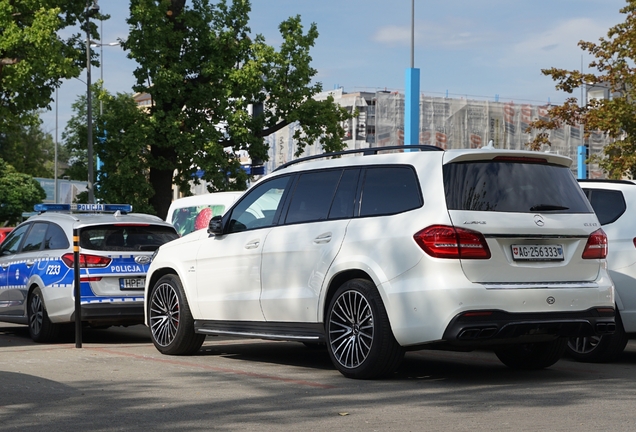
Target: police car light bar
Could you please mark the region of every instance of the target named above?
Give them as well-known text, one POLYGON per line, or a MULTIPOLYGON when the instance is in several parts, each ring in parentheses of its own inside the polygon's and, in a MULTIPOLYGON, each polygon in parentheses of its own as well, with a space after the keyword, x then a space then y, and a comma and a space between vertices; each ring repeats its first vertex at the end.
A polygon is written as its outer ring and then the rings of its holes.
POLYGON ((56 211, 65 211, 70 212, 74 211, 79 212, 113 212, 119 211, 123 213, 127 213, 132 212, 132 205, 128 204, 37 204, 33 207, 36 212, 56 211))

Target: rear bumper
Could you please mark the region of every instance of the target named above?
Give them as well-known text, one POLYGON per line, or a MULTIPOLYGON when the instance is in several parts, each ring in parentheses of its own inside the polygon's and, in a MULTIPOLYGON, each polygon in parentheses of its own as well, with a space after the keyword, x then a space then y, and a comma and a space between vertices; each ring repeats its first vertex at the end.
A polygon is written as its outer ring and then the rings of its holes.
MULTIPOLYGON (((144 321, 144 308, 143 303, 133 304, 105 304, 94 304, 82 305, 81 310, 81 318, 83 322, 87 322, 114 325, 131 325, 142 324, 144 321)), ((71 316, 71 321, 75 320, 74 312, 71 316)))
POLYGON ((454 317, 449 324, 443 334, 443 341, 449 344, 457 346, 476 347, 501 344, 520 343, 528 343, 546 341, 561 337, 573 337, 612 334, 615 330, 615 309, 604 307, 572 312, 526 313, 512 313, 499 310, 484 311, 484 310, 462 312, 454 317))

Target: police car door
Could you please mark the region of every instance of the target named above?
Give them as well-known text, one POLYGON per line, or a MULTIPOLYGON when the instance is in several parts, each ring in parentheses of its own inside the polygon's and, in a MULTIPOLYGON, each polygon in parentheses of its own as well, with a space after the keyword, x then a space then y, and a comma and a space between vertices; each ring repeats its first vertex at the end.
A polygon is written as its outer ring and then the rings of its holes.
POLYGON ((26 311, 27 297, 32 275, 37 267, 38 260, 48 226, 47 222, 35 222, 32 223, 18 252, 14 257, 9 266, 8 275, 8 283, 13 302, 12 306, 7 310, 8 314, 18 314, 23 315, 26 311))
POLYGON ((0 315, 16 315, 16 311, 20 296, 19 292, 14 292, 16 286, 11 279, 9 275, 12 262, 18 259, 19 255, 18 252, 24 236, 32 224, 25 224, 15 228, 3 243, 0 249, 0 315))

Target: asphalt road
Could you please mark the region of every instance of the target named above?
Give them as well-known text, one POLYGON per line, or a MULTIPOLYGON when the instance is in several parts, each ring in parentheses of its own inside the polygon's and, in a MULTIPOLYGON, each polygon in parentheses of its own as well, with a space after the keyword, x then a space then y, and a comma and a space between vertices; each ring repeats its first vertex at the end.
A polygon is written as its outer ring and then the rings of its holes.
POLYGON ((147 329, 142 326, 85 331, 82 348, 76 348, 72 336, 57 345, 42 345, 31 342, 26 327, 0 323, 0 431, 116 431, 120 430, 187 431, 219 430, 228 431, 473 431, 491 430, 556 431, 631 431, 636 429, 636 340, 630 342, 619 362, 611 364, 583 364, 564 359, 544 371, 522 372, 507 369, 489 352, 460 353, 423 351, 408 353, 402 366, 393 378, 379 381, 357 381, 344 378, 332 366, 326 352, 311 350, 298 343, 208 337, 200 353, 189 357, 162 356, 150 342, 147 329))

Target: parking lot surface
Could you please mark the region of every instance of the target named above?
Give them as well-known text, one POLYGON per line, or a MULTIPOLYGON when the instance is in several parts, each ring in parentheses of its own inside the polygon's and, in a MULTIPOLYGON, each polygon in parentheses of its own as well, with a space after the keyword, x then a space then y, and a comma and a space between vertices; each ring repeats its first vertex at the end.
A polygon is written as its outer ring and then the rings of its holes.
POLYGON ((62 343, 50 345, 36 344, 30 340, 27 327, 0 323, 0 430, 68 431, 167 430, 350 431, 461 431, 490 430, 563 431, 634 430, 636 426, 636 341, 631 341, 617 363, 608 364, 585 364, 563 359, 550 369, 529 372, 515 371, 505 366, 490 352, 460 353, 425 351, 407 353, 404 363, 391 379, 373 381, 358 381, 345 378, 333 368, 326 351, 312 350, 299 343, 208 337, 196 356, 174 357, 161 355, 150 342, 147 328, 141 326, 84 331, 82 348, 76 348, 72 333, 62 343))

